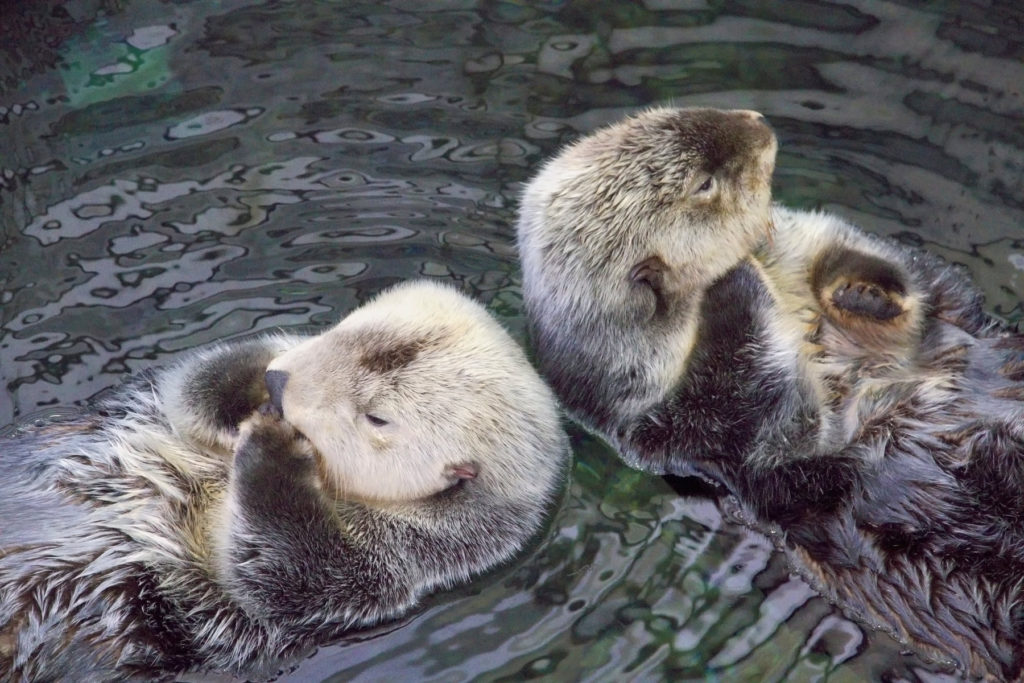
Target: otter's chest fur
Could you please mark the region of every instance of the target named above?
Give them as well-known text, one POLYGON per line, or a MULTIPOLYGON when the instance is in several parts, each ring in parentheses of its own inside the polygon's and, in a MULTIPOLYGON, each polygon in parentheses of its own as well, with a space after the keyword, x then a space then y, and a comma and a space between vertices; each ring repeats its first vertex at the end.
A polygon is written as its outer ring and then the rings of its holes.
MULTIPOLYGON (((59 677, 73 671, 107 672, 141 670, 155 664, 172 668, 191 662, 196 647, 191 636, 195 612, 220 602, 209 573, 207 514, 223 493, 227 474, 225 459, 182 443, 151 405, 120 416, 89 416, 28 431, 0 444, 0 520, 0 664, 8 662, 10 669, 35 678, 59 677)), ((131 394, 130 399, 146 404, 145 391, 131 394)))
MULTIPOLYGON (((1019 677, 1022 673, 1024 546, 1024 410, 1021 388, 1024 340, 989 324, 972 329, 951 322, 975 317, 950 305, 943 316, 925 315, 915 348, 896 354, 878 354, 861 345, 850 355, 847 339, 832 343, 842 331, 819 319, 794 347, 779 341, 773 288, 763 280, 764 270, 744 264, 710 289, 689 368, 671 395, 632 424, 620 445, 631 461, 646 469, 703 476, 725 486, 741 503, 752 525, 773 533, 801 571, 821 592, 856 615, 899 639, 977 676, 1019 677), (800 353, 780 354, 778 348, 797 348, 800 353)), ((949 300, 928 307, 933 313, 949 300)))
POLYGON ((721 486, 738 501, 750 524, 771 532, 821 591, 856 615, 973 676, 1021 678, 1023 641, 1020 583, 1024 577, 1020 523, 1024 510, 1024 340, 985 316, 981 295, 964 274, 925 253, 871 237, 834 216, 786 209, 769 202, 776 139, 762 119, 753 112, 659 108, 639 113, 579 140, 548 162, 524 191, 517 230, 523 265, 523 290, 539 364, 573 415, 612 442, 628 465, 650 472, 700 476, 721 486), (659 201, 646 192, 650 187, 672 189, 671 200, 659 201))

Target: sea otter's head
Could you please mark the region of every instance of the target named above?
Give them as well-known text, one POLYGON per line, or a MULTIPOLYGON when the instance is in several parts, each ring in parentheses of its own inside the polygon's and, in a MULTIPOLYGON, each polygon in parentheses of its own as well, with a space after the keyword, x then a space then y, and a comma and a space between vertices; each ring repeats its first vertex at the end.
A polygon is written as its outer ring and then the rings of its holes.
POLYGON ((286 419, 308 438, 319 455, 325 483, 340 496, 364 501, 395 502, 421 499, 461 483, 543 500, 549 497, 566 450, 554 397, 509 334, 479 305, 448 287, 426 282, 399 285, 352 312, 332 330, 302 342, 274 359, 267 368, 267 383, 272 402, 276 403, 286 419))
POLYGON ((568 406, 586 421, 599 427, 631 414, 667 391, 683 367, 702 291, 752 252, 770 234, 770 187, 777 144, 773 132, 759 113, 744 110, 682 109, 661 108, 649 110, 584 137, 548 162, 523 192, 518 225, 518 243, 523 266, 523 288, 542 368, 568 406))

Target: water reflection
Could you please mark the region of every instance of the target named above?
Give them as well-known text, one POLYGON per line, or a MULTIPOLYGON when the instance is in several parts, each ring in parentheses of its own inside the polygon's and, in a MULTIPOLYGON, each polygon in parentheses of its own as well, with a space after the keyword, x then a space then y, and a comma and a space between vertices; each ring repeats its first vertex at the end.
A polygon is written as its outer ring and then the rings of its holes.
MULTIPOLYGON (((512 229, 518 189, 546 157, 581 133, 653 102, 751 108, 765 112, 782 140, 775 193, 792 206, 830 208, 868 228, 927 248, 969 268, 985 291, 990 311, 1020 321, 1024 263, 1024 93, 1024 12, 1013 3, 791 2, 648 0, 641 2, 258 2, 42 1, 0 8, 0 378, 0 424, 58 417, 124 378, 203 343, 276 329, 318 330, 391 283, 421 275, 453 282, 483 301, 522 339, 522 304, 512 229)), ((898 645, 847 620, 791 575, 770 541, 735 525, 704 497, 681 496, 665 482, 628 471, 597 441, 575 433, 578 460, 570 490, 549 534, 524 560, 454 594, 435 597, 409 620, 322 650, 282 680, 470 679, 475 678, 806 680, 937 679, 939 667, 902 654, 898 645)))

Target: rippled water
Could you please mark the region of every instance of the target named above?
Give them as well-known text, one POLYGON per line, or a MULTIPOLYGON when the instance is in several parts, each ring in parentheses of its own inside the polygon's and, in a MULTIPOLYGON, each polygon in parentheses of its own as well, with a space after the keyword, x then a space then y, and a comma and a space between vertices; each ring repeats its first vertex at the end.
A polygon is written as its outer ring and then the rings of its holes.
MULTIPOLYGON (((66 5, 40 0, 0 10, 0 371, 0 424, 44 418, 198 344, 274 329, 318 330, 390 283, 422 275, 460 283, 524 338, 513 230, 517 191, 544 158, 582 133, 653 102, 754 108, 766 113, 781 138, 775 194, 789 205, 832 209, 870 230, 922 245, 970 268, 987 294, 989 310, 1017 322, 1024 288, 1024 14, 1015 2, 757 2, 753 0, 647 0, 643 2, 202 2, 83 0, 66 5)), ((460 680, 513 678, 789 681, 939 678, 939 670, 845 618, 789 573, 769 541, 729 522, 709 500, 622 467, 603 445, 577 431, 574 478, 549 535, 523 560, 455 593, 437 596, 409 620, 322 650, 281 680, 460 680)))

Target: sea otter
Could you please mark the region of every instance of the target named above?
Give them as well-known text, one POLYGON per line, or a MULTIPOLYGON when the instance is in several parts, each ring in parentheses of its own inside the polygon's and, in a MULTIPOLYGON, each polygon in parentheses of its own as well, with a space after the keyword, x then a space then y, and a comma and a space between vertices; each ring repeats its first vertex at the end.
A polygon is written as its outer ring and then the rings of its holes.
POLYGON ((655 108, 586 136, 547 162, 523 192, 517 229, 526 305, 539 366, 571 414, 615 446, 628 464, 649 472, 700 476, 735 499, 748 522, 777 538, 797 569, 825 595, 850 613, 969 677, 1020 679, 1024 659, 1024 339, 984 314, 982 296, 964 274, 931 255, 865 234, 834 216, 772 206, 770 188, 777 142, 766 120, 757 112, 655 108))
POLYGON ((539 530, 567 471, 568 448, 554 397, 508 334, 482 307, 446 286, 424 282, 396 286, 347 316, 334 328, 316 337, 272 336, 195 351, 174 366, 134 380, 79 419, 24 430, 3 442, 0 460, 0 680, 108 680, 198 670, 264 674, 323 640, 406 613, 428 591, 451 587, 512 558, 539 530))

